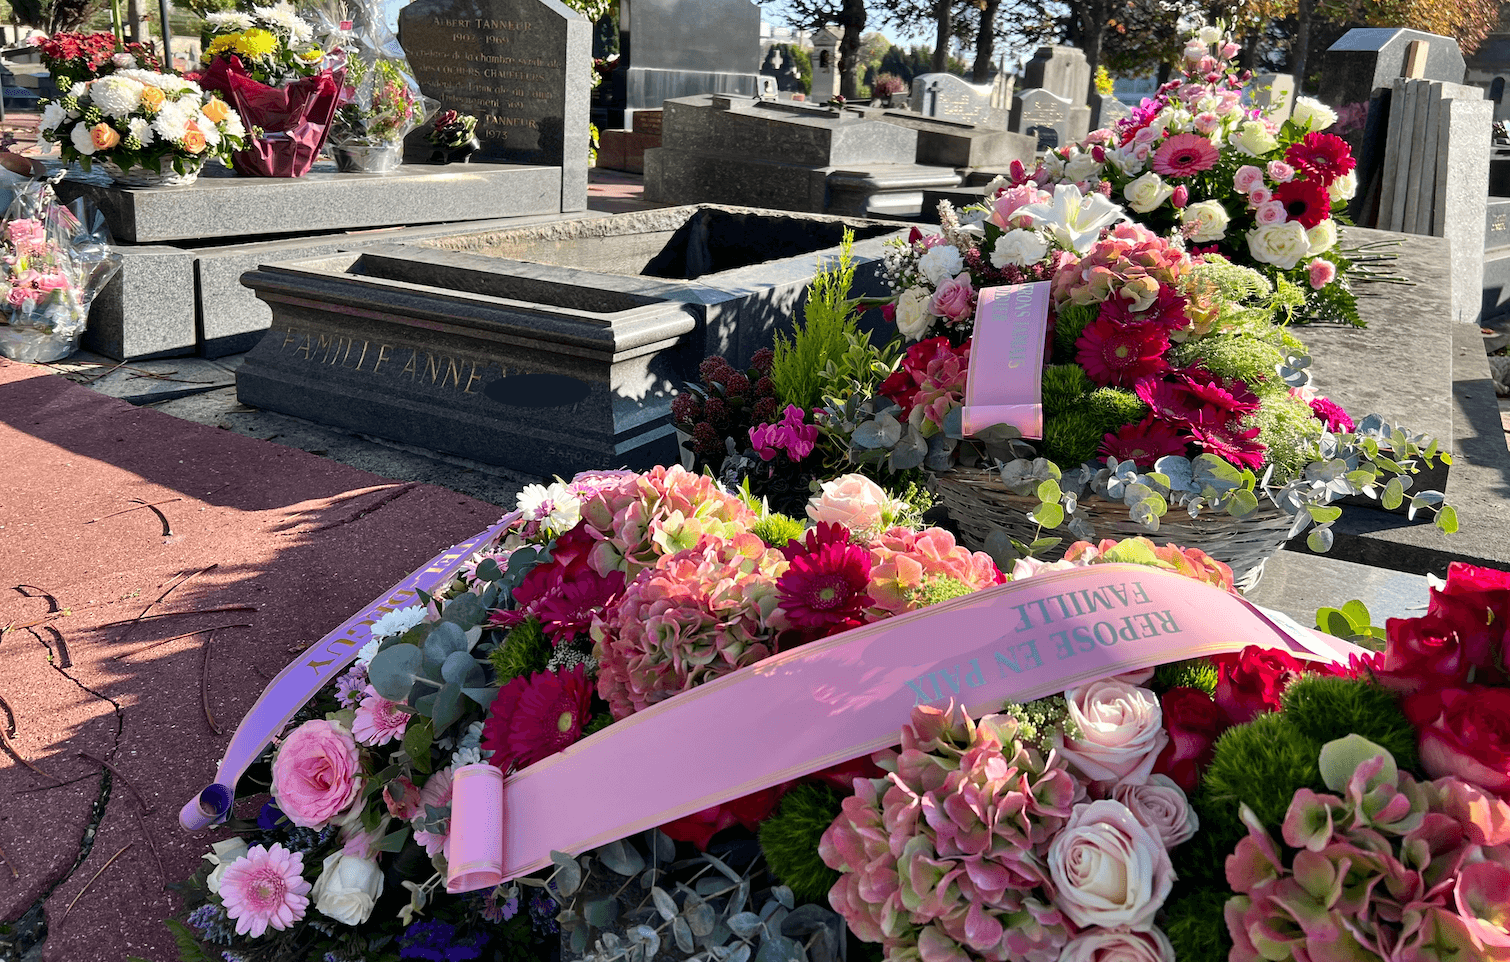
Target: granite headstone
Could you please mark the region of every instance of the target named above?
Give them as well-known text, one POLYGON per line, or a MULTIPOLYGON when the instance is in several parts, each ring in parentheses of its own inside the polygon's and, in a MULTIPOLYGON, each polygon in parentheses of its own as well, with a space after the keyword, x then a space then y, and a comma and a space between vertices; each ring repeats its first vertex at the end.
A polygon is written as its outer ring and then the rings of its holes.
POLYGON ((1090 127, 1094 129, 1109 128, 1119 121, 1131 115, 1131 109, 1124 103, 1113 95, 1096 93, 1090 96, 1089 105, 1091 110, 1090 127))
POLYGON ((1051 149, 1083 140, 1089 132, 1090 107, 1074 105, 1070 100, 1041 89, 1028 89, 1014 96, 1011 120, 1011 130, 1037 137, 1039 150, 1051 149))
POLYGON ((972 84, 955 75, 942 73, 926 73, 914 77, 911 90, 910 105, 913 110, 927 116, 952 121, 1006 129, 1007 111, 992 104, 993 84, 972 84))
MULTIPOLYGON (((443 105, 477 117, 476 133, 483 146, 475 159, 562 167, 563 211, 585 208, 590 89, 591 23, 558 0, 414 0, 399 12, 400 37, 415 76, 425 94, 443 105)), ((430 154, 423 128, 410 135, 407 151, 411 158, 430 154)))
POLYGON ((1090 85, 1090 67, 1083 51, 1076 48, 1063 46, 1045 46, 1039 48, 1024 69, 1023 85, 1024 89, 1041 88, 1070 101, 1072 105, 1086 104, 1090 85))
POLYGON ((1294 77, 1289 74, 1268 73, 1255 75, 1249 87, 1252 92, 1251 101, 1253 105, 1264 110, 1266 114, 1277 122, 1282 123, 1289 118, 1293 105, 1296 91, 1294 77))
POLYGON ((760 94, 760 8, 750 0, 619 0, 618 15, 621 61, 612 81, 623 85, 623 106, 627 112, 660 108, 665 99, 711 93, 753 98, 760 94))

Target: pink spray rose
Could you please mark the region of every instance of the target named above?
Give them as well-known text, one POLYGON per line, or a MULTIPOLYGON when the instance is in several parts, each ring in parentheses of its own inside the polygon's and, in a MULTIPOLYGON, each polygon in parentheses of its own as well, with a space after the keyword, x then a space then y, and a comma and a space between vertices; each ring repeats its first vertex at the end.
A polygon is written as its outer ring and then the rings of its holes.
POLYGON ((1070 941, 1064 948, 1057 962, 1175 962, 1174 950, 1167 937, 1157 927, 1140 932, 1100 929, 1088 930, 1070 941))
POLYGON ((1157 696, 1151 691, 1111 679, 1104 679, 1071 689, 1065 693, 1070 717, 1081 732, 1076 739, 1062 738, 1061 754, 1087 779, 1100 783, 1130 782, 1139 783, 1147 780, 1154 764, 1169 738, 1162 725, 1162 713, 1157 696))
POLYGON ((952 278, 945 279, 938 287, 929 303, 928 309, 930 313, 957 324, 965 322, 972 316, 975 308, 976 293, 973 287, 969 273, 963 271, 952 278))
POLYGON ((1113 789, 1112 798, 1126 806, 1144 826, 1159 837, 1169 850, 1193 838, 1199 826, 1197 815, 1188 802, 1185 792, 1169 776, 1154 773, 1145 784, 1122 783, 1113 789))
POLYGON ((1152 927, 1153 919, 1171 890, 1174 874, 1170 858, 1161 840, 1148 831, 1125 806, 1115 801, 1103 800, 1075 805, 1068 822, 1049 847, 1048 868, 1058 894, 1056 905, 1078 925, 1146 930, 1152 927))
POLYGON ((324 720, 311 720, 301 725, 283 741, 273 762, 272 794, 279 808, 297 826, 317 829, 322 828, 342 815, 359 796, 363 787, 359 751, 351 733, 337 723, 324 720))
POLYGON ((1244 165, 1237 170, 1233 182, 1235 190, 1241 193, 1248 194, 1265 186, 1264 172, 1258 167, 1251 165, 1244 165))
POLYGON ((1331 262, 1321 258, 1316 258, 1311 261, 1308 269, 1310 286, 1314 289, 1319 290, 1332 282, 1336 276, 1336 266, 1331 262))

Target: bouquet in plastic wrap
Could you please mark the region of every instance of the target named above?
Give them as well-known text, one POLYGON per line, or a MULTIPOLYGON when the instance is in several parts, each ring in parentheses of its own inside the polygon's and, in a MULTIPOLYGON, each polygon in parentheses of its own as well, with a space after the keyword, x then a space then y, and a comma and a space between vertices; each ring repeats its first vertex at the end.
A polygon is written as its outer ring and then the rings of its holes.
POLYGON ((404 136, 420 125, 439 105, 422 94, 400 44, 387 25, 381 5, 374 0, 363 0, 352 20, 342 20, 338 29, 339 36, 328 43, 333 48, 338 46, 344 55, 345 83, 330 139, 339 168, 347 172, 385 173, 401 165, 404 136))
POLYGON ((101 214, 82 198, 64 206, 53 191, 54 180, 31 180, 13 188, 13 198, 0 225, 0 309, 6 320, 0 327, 0 352, 9 358, 26 361, 49 361, 65 357, 75 350, 86 323, 90 303, 120 267, 121 257, 112 247, 110 233, 101 214))
POLYGON ((324 144, 340 96, 342 77, 339 69, 331 69, 328 52, 315 41, 315 26, 300 16, 290 3, 280 2, 271 6, 256 6, 248 13, 234 10, 209 14, 203 32, 207 67, 201 79, 204 88, 221 93, 259 134, 231 157, 237 172, 249 176, 298 177, 308 172, 324 144))

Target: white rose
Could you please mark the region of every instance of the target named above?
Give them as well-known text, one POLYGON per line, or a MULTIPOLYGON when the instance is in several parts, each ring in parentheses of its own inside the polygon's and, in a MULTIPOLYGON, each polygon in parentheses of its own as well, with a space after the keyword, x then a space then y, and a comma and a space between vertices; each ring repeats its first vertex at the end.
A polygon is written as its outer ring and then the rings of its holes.
POLYGON ((1172 944, 1158 927, 1139 932, 1099 929, 1092 929, 1072 939, 1061 951, 1057 962, 1177 962, 1172 944))
POLYGON ((1103 800, 1075 805, 1067 823, 1049 846, 1048 869, 1058 895, 1055 904, 1079 926, 1147 930, 1170 892, 1174 876, 1171 861, 1162 841, 1149 832, 1125 806, 1115 801, 1103 800))
POLYGON ((1125 174, 1132 175, 1141 172, 1146 162, 1146 154, 1140 157, 1135 149, 1128 146, 1106 152, 1109 163, 1125 174))
POLYGON ((1295 101, 1290 117, 1293 122, 1312 131, 1323 131, 1336 123, 1338 116, 1331 108, 1318 100, 1308 97, 1298 97, 1295 101))
POLYGON ((1145 782, 1158 756, 1169 740, 1162 724, 1162 713, 1158 699, 1152 691, 1111 679, 1104 679, 1071 689, 1065 693, 1070 718, 1079 729, 1079 737, 1072 739, 1060 737, 1059 752, 1087 778, 1095 782, 1145 782))
POLYGON ((206 880, 206 886, 211 893, 218 895, 221 881, 226 870, 235 862, 248 854, 248 846, 244 838, 234 837, 212 844, 212 852, 202 856, 215 867, 206 880))
POLYGON ((931 247, 918 261, 918 269, 936 288, 944 279, 954 277, 963 269, 963 257, 958 248, 952 245, 945 244, 931 247))
POLYGON ((1208 45, 1217 43, 1223 38, 1220 29, 1214 26, 1208 25, 1201 28, 1197 36, 1201 42, 1208 45))
POLYGON ((910 340, 920 340, 935 318, 926 310, 931 298, 929 292, 921 286, 907 289, 900 295, 895 314, 895 319, 899 333, 910 340))
POLYGON ((1310 250, 1310 240, 1304 227, 1297 220, 1283 223, 1263 224, 1250 231, 1247 238, 1251 255, 1255 260, 1276 266, 1284 270, 1292 269, 1310 250))
POLYGON ((1162 839, 1167 849, 1172 849, 1194 837, 1199 827, 1199 821, 1184 792, 1169 776, 1154 773, 1145 784, 1120 784, 1113 789, 1112 798, 1126 806, 1144 827, 1162 839))
POLYGON ((1352 199, 1356 193, 1357 185, 1357 179, 1355 171, 1349 171, 1344 174, 1335 178, 1328 186, 1327 190, 1329 198, 1333 204, 1352 199))
POLYGON ((1021 267, 1025 267, 1042 259, 1048 251, 1048 245, 1037 231, 1022 229, 1015 229, 1007 232, 998 238, 990 257, 991 264, 999 270, 1009 264, 1021 267))
POLYGON ((1241 152, 1250 156, 1258 156, 1276 149, 1279 145, 1276 139, 1260 121, 1247 121, 1237 131, 1229 135, 1228 142, 1241 152))
POLYGON ((1195 231, 1187 236, 1190 241, 1201 243, 1220 240, 1224 237, 1230 218, 1222 204, 1214 200, 1208 200, 1189 205, 1178 214, 1182 224, 1195 224, 1195 231))
POLYGON ((1090 179, 1099 173, 1101 166, 1090 153, 1076 153, 1065 166, 1064 171, 1065 179, 1074 182, 1082 182, 1090 179))
POLYGON ((384 887, 383 873, 375 860, 357 858, 333 851, 323 862, 322 871, 311 892, 316 909, 327 916, 346 925, 359 925, 367 920, 384 887))
POLYGON ((97 151, 91 137, 89 127, 83 123, 79 123, 70 130, 70 139, 73 146, 80 154, 87 156, 92 155, 97 151))
POLYGON ((1173 188, 1167 185, 1158 174, 1149 171, 1126 185, 1123 190, 1124 196, 1132 210, 1139 213, 1148 213, 1164 203, 1173 193, 1173 188))
POLYGON ((1325 252, 1334 246, 1338 238, 1338 233, 1335 220, 1328 217, 1306 232, 1309 244, 1307 255, 1312 256, 1325 252))

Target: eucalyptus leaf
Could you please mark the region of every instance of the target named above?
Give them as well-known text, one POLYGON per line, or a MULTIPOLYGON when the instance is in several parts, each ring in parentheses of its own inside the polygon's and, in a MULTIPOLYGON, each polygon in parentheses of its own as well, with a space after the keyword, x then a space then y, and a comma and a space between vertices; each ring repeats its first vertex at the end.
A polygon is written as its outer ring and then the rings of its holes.
POLYGON ((461 689, 464 695, 485 709, 490 707, 500 689, 491 687, 472 688, 470 687, 461 689))
POLYGON ((785 885, 778 885, 771 888, 771 894, 781 905, 790 910, 795 906, 794 894, 791 888, 785 885))
POLYGON ((613 897, 592 900, 584 903, 582 913, 584 919, 588 924, 601 929, 611 925, 618 919, 619 907, 618 899, 613 897))
POLYGON ((396 853, 402 850, 410 832, 410 827, 406 825, 399 829, 382 837, 373 847, 378 851, 389 853, 396 853))
POLYGON ((725 922, 735 935, 745 939, 751 938, 759 932, 765 921, 758 915, 748 912, 739 912, 729 917, 725 922))
POLYGON ((1459 524, 1456 509, 1449 505, 1444 505, 1440 510, 1436 518, 1436 526, 1445 533, 1452 534, 1459 530, 1459 524))
POLYGON ((700 900, 693 902, 689 899, 684 913, 692 933, 698 937, 704 937, 712 933, 716 922, 716 916, 711 906, 700 900))
POLYGON ((695 948, 695 942, 689 924, 685 918, 676 917, 671 920, 673 937, 678 948, 684 953, 692 953, 695 948))
POLYGON ((783 936, 778 935, 764 940, 755 956, 755 962, 807 962, 806 954, 801 945, 794 940, 783 936))
POLYGON ((1334 535, 1330 526, 1324 526, 1314 529, 1307 537, 1307 545, 1313 552, 1324 553, 1330 550, 1334 541, 1334 535))
POLYGON ((485 683, 486 679, 481 668, 469 651, 456 651, 447 656, 441 667, 441 677, 449 684, 453 684, 459 687, 480 687, 485 683))
POLYGON ((622 840, 616 840, 598 848, 595 852, 606 868, 618 875, 626 877, 637 874, 645 868, 644 858, 635 847, 622 840))
POLYGON ((555 869, 553 879, 557 890, 563 896, 570 896, 575 893, 582 883, 582 871, 576 860, 566 853, 552 850, 550 856, 555 869))
POLYGON ((585 926, 577 926, 571 930, 570 943, 571 951, 579 955, 586 951, 589 935, 589 929, 585 926))
POLYGON ((1353 599, 1344 604, 1341 611, 1354 628, 1362 628, 1370 626, 1372 622, 1370 613, 1365 603, 1357 599, 1353 599))
POLYGON ((648 833, 651 839, 652 849, 655 858, 659 861, 668 863, 675 859, 675 841, 658 828, 648 833))
POLYGON ((902 471, 914 469, 922 466, 928 453, 928 443, 918 430, 910 426, 890 454, 890 466, 893 471, 902 471))
POLYGON ((462 717, 462 692, 459 685, 448 684, 437 693, 431 716, 436 733, 442 733, 462 717))
POLYGON ((751 954, 751 947, 746 943, 741 943, 735 947, 726 957, 724 962, 749 962, 751 954))
POLYGON ((650 926, 641 924, 629 929, 627 934, 631 941, 643 944, 646 958, 652 958, 660 951, 661 941, 658 932, 650 926))
POLYGON ((1058 503, 1040 503, 1037 507, 1028 513, 1027 517, 1036 524, 1046 529, 1056 528, 1064 522, 1064 510, 1058 503))
POLYGON ((478 565, 476 570, 478 578, 481 580, 491 582, 500 580, 504 575, 496 560, 492 558, 486 558, 478 565))
POLYGON ((424 656, 427 664, 439 667, 444 664, 452 653, 466 652, 468 647, 464 630, 458 625, 449 621, 443 621, 436 624, 424 644, 424 656))
POLYGON ((708 852, 702 852, 701 858, 731 881, 736 882, 742 881, 742 877, 724 862, 716 856, 708 852))
POLYGON ((381 697, 391 701, 405 701, 409 696, 423 666, 424 656, 420 649, 412 645, 396 645, 378 652, 368 667, 369 682, 381 697))
POLYGON ((650 894, 655 907, 662 919, 668 922, 677 917, 679 913, 678 907, 672 896, 659 886, 654 886, 651 890, 650 894))

